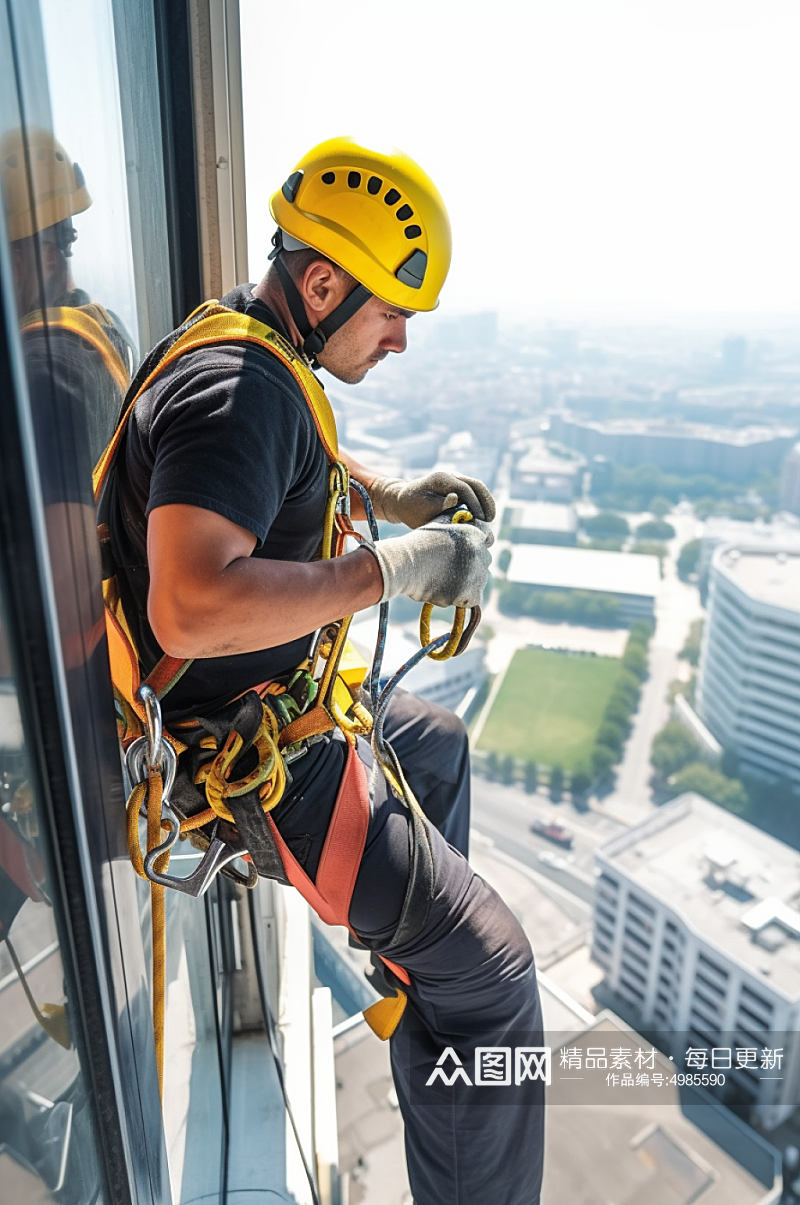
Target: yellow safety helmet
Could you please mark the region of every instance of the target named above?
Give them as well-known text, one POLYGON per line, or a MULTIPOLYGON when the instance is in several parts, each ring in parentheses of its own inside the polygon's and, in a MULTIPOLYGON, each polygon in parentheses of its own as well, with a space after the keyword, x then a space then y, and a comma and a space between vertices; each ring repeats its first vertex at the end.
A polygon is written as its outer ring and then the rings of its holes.
POLYGON ((48 130, 32 128, 25 130, 17 129, 7 132, 0 140, 0 178, 9 240, 13 242, 62 223, 70 217, 87 209, 92 203, 80 167, 70 159, 62 144, 48 130))
MULTIPOLYGON (((270 213, 280 229, 273 255, 302 246, 313 248, 348 272, 360 285, 360 304, 371 294, 392 305, 413 311, 429 311, 435 308, 450 265, 452 243, 450 225, 444 202, 432 181, 416 162, 399 150, 371 151, 350 137, 339 137, 322 142, 305 155, 269 202, 270 213)), ((286 269, 280 273, 286 291, 286 269)))

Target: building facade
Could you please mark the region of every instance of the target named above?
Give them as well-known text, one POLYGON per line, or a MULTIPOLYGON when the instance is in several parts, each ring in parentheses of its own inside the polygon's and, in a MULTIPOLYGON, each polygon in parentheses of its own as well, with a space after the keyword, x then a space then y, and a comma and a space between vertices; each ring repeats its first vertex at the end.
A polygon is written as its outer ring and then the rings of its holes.
POLYGON ((655 615, 655 602, 660 586, 660 569, 658 557, 592 549, 520 544, 514 545, 506 576, 507 582, 528 587, 532 590, 549 593, 563 593, 585 591, 613 598, 618 602, 620 623, 627 624, 641 619, 653 622, 655 615))
POLYGON ((709 607, 701 652, 697 693, 697 713, 724 748, 735 751, 745 767, 769 776, 780 777, 800 786, 800 550, 787 546, 785 551, 768 550, 755 545, 719 546, 712 559, 709 582, 709 607))
POLYGON ((698 795, 686 794, 659 809, 651 818, 607 843, 598 851, 592 958, 605 970, 605 981, 633 1023, 663 1034, 664 1047, 683 1062, 687 1046, 706 1051, 710 1070, 713 1050, 732 1051, 719 1094, 723 1102, 752 1110, 768 1129, 778 1125, 792 1113, 800 1082, 800 970, 800 853, 698 795), (763 1050, 782 1051, 779 1070, 761 1067, 763 1050))
POLYGON ((633 466, 652 464, 666 470, 688 475, 709 474, 726 480, 745 481, 753 477, 763 468, 776 473, 797 436, 797 430, 785 427, 749 427, 730 429, 708 424, 638 419, 590 421, 565 410, 549 414, 551 437, 591 458, 599 455, 616 464, 633 466))

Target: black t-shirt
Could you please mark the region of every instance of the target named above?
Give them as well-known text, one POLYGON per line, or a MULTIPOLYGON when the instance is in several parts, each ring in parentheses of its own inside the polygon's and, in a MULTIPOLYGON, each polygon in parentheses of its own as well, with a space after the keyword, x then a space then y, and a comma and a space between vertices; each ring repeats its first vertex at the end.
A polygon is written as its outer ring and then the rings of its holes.
MULTIPOLYGON (((146 672, 151 670, 163 654, 147 621, 146 518, 155 507, 178 503, 214 511, 252 533, 257 541, 253 557, 304 562, 314 559, 320 546, 327 493, 327 459, 307 404, 292 374, 276 357, 256 345, 233 342, 188 352, 167 366, 137 402, 116 461, 116 494, 110 507, 109 524, 123 605, 146 672)), ((165 714, 173 719, 221 705, 249 687, 287 672, 305 657, 310 635, 281 646, 269 647, 269 633, 265 631, 263 652, 195 660, 165 699, 165 714)), ((284 333, 277 317, 252 294, 252 284, 229 292, 222 303, 284 333)))

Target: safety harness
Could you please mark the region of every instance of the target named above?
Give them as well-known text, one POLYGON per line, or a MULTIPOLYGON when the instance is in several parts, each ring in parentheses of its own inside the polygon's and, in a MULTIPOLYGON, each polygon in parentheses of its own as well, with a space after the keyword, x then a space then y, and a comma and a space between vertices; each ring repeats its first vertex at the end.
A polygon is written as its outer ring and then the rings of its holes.
MULTIPOLYGON (((350 902, 365 845, 370 815, 367 775, 356 751, 356 737, 371 735, 374 753, 393 790, 408 807, 412 837, 410 875, 400 919, 388 952, 413 938, 425 925, 433 893, 433 862, 427 822, 382 731, 390 695, 404 673, 426 655, 451 655, 464 650, 480 616, 477 607, 467 628, 461 610, 452 634, 429 641, 430 606, 424 609, 425 645, 380 691, 380 671, 388 609, 382 606, 378 645, 366 693, 367 668, 346 640, 352 615, 320 631, 306 660, 285 680, 261 684, 213 714, 171 724, 170 732, 163 730, 160 703, 191 663, 165 655, 145 677, 120 599, 108 527, 115 480, 112 469, 136 401, 166 367, 183 354, 218 343, 244 342, 257 345, 288 368, 302 392, 329 463, 329 484, 321 551, 323 560, 343 553, 347 537, 362 538, 352 527, 349 509, 351 485, 362 494, 374 537, 378 533, 368 496, 339 459, 335 419, 324 390, 302 356, 275 329, 212 300, 194 311, 150 367, 133 381, 114 435, 93 474, 103 562, 105 614, 119 734, 133 788, 127 804, 129 853, 135 870, 151 884, 153 940, 153 1009, 159 1079, 163 1074, 164 935, 164 889, 168 887, 201 896, 220 869, 252 888, 259 874, 295 886, 324 922, 349 927, 350 902), (291 781, 291 764, 338 727, 347 742, 346 762, 316 875, 313 883, 284 841, 270 814, 291 781), (185 879, 168 875, 169 852, 179 837, 187 837, 206 851, 198 869, 185 879), (147 815, 146 852, 142 852, 139 833, 140 811, 147 815)), ((381 1039, 389 1038, 404 1013, 409 975, 383 954, 380 958, 391 994, 364 1011, 368 1022, 381 1039)))
POLYGON ((31 312, 22 320, 21 333, 50 329, 62 329, 77 335, 99 353, 108 372, 121 397, 124 397, 129 385, 129 371, 118 346, 122 341, 119 331, 111 315, 99 303, 89 302, 81 306, 61 306, 31 312))

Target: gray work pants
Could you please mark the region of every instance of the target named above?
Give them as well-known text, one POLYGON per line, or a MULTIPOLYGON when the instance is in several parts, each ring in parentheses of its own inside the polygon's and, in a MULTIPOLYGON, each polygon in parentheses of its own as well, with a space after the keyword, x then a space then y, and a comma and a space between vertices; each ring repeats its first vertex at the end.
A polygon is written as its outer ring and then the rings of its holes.
MULTIPOLYGON (((473 871, 466 859, 469 825, 469 755, 464 725, 446 710, 399 690, 391 704, 385 728, 413 790, 430 820, 436 889, 425 929, 402 948, 392 948, 386 955, 406 970, 411 979, 405 1016, 390 1041, 393 1075, 404 1123, 408 1172, 415 1205, 536 1205, 540 1200, 544 1115, 543 1085, 536 1083, 515 1095, 515 1089, 476 1088, 459 1076, 450 1088, 440 1080, 432 1091, 425 1085, 448 1046, 474 1081, 475 1047, 503 1050, 542 1045, 542 1017, 532 949, 518 922, 496 892, 473 871)), ((395 931, 407 883, 409 851, 407 812, 387 789, 382 776, 372 775, 372 815, 365 852, 351 902, 350 923, 361 940, 376 953, 385 951, 395 931)), ((312 878, 316 870, 344 759, 344 744, 336 740, 309 755, 290 795, 272 813, 283 836, 312 878)), ((372 760, 367 742, 360 742, 359 754, 368 765, 372 760)), ((452 1074, 455 1064, 450 1058, 445 1070, 452 1074)))

